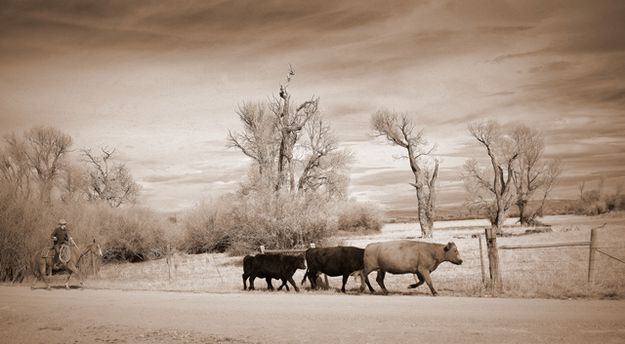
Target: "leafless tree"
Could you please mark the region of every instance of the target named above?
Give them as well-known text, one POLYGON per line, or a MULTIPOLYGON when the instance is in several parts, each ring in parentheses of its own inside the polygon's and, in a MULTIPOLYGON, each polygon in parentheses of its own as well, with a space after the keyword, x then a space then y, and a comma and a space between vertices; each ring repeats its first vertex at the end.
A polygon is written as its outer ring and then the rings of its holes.
POLYGON ((24 140, 20 138, 14 133, 5 136, 5 143, 4 147, 0 147, 0 181, 3 181, 4 187, 10 188, 13 195, 20 198, 28 199, 31 194, 31 185, 32 175, 26 154, 26 146, 24 140))
POLYGON ((35 171, 34 175, 40 184, 39 193, 40 199, 47 202, 51 202, 51 195, 54 184, 61 171, 62 161, 68 152, 72 144, 72 138, 68 135, 53 127, 35 127, 26 132, 25 137, 25 155, 30 167, 35 171))
POLYGON ((285 83, 280 86, 279 94, 266 103, 245 103, 238 107, 237 113, 244 129, 240 132, 229 131, 226 145, 237 149, 252 159, 258 170, 250 175, 251 185, 270 185, 274 191, 318 191, 324 189, 334 196, 346 193, 340 189, 346 186, 344 169, 350 161, 350 154, 338 149, 338 142, 318 111, 319 98, 314 97, 297 106, 293 106, 288 88, 295 74, 291 65, 285 83))
POLYGON ((99 156, 92 153, 90 149, 83 149, 82 152, 85 159, 91 166, 88 179, 88 196, 90 200, 104 200, 112 207, 116 208, 123 204, 134 203, 140 191, 140 187, 134 180, 129 171, 123 163, 112 163, 111 160, 116 150, 107 147, 103 147, 99 156))
POLYGON ((318 113, 319 98, 313 98, 295 107, 292 105, 290 95, 287 89, 291 79, 294 74, 291 69, 286 84, 280 86, 279 99, 274 97, 269 106, 276 118, 276 127, 279 134, 279 147, 277 169, 277 177, 276 190, 281 190, 288 185, 290 191, 295 190, 295 184, 293 152, 302 130, 310 118, 318 113))
POLYGON ((470 159, 465 164, 463 178, 469 192, 473 192, 473 202, 485 205, 489 211, 489 218, 493 227, 497 233, 501 233, 507 213, 514 201, 515 190, 513 187, 514 164, 519 156, 518 148, 510 137, 503 133, 498 123, 493 121, 478 123, 471 123, 468 128, 472 136, 485 148, 491 164, 492 169, 481 169, 478 160, 470 159))
POLYGON ((64 172, 61 177, 60 183, 61 199, 64 202, 74 202, 84 200, 88 200, 89 178, 89 174, 85 169, 83 164, 67 164, 64 168, 64 172))
POLYGON ((316 115, 306 123, 305 127, 306 139, 302 146, 305 155, 302 160, 303 164, 303 169, 298 181, 298 190, 303 192, 310 190, 315 191, 324 186, 330 197, 344 198, 345 194, 345 179, 341 177, 345 175, 345 170, 352 158, 351 154, 344 150, 339 150, 338 141, 333 134, 329 125, 325 124, 321 115, 316 115))
POLYGON ((264 177, 271 178, 274 170, 273 165, 276 160, 276 150, 279 140, 275 131, 275 119, 272 115, 267 113, 265 104, 261 103, 248 103, 241 104, 236 112, 243 126, 243 132, 235 132, 229 131, 227 140, 228 140, 227 146, 239 149, 245 155, 253 159, 258 168, 259 176, 264 177))
POLYGON ((518 163, 513 174, 513 179, 516 189, 516 204, 519 210, 519 220, 522 225, 533 225, 540 224, 535 218, 542 215, 545 201, 556 182, 560 174, 560 164, 558 160, 547 161, 544 157, 544 148, 545 150, 544 138, 541 132, 523 124, 519 124, 513 129, 512 138, 518 149, 519 154, 518 163), (543 191, 540 196, 541 202, 539 206, 533 210, 528 209, 529 203, 534 197, 538 191, 543 191))
POLYGON ((383 136, 391 143, 406 149, 411 170, 414 176, 415 182, 410 184, 416 189, 416 193, 418 204, 419 221, 421 226, 422 237, 427 238, 431 238, 432 234, 435 200, 436 202, 436 180, 438 175, 439 161, 434 159, 433 167, 429 166, 428 159, 436 146, 429 147, 423 136, 423 130, 416 132, 413 123, 405 114, 401 115, 387 111, 380 111, 371 116, 371 126, 377 136, 383 136))

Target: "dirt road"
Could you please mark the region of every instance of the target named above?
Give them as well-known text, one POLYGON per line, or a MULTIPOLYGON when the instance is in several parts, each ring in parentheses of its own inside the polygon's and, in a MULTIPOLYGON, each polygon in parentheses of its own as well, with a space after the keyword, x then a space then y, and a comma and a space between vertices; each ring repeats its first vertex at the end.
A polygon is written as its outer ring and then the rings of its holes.
POLYGON ((4 343, 299 343, 576 343, 625 343, 625 301, 466 298, 392 295, 343 295, 305 292, 301 293, 263 292, 219 294, 106 290, 33 290, 23 287, 0 287, 0 337, 4 343))

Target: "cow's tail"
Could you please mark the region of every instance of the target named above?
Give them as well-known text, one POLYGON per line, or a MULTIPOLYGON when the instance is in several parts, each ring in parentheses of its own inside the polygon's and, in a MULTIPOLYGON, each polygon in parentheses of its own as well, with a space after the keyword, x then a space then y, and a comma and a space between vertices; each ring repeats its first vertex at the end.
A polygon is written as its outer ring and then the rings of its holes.
POLYGON ((303 286, 306 281, 308 274, 309 271, 307 267, 307 270, 306 270, 303 278, 301 282, 301 286, 302 284, 303 286))

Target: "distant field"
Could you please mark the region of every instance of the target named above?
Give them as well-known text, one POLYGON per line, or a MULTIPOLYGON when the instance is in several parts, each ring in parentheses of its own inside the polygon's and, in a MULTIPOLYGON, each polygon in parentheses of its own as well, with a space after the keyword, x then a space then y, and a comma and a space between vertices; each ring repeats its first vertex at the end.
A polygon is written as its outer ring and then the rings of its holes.
MULTIPOLYGON (((589 249, 584 247, 556 248, 517 250, 499 250, 503 280, 504 296, 521 297, 573 298, 578 297, 605 298, 625 298, 625 265, 602 254, 597 254, 597 268, 594 283, 587 283, 589 249)), ((164 259, 141 263, 109 264, 102 267, 98 279, 89 278, 87 287, 100 288, 151 290, 171 290, 226 293, 242 292, 241 267, 242 257, 231 257, 224 254, 205 254, 197 255, 175 254, 169 267, 164 259)), ((482 234, 488 224, 486 220, 436 221, 433 242, 445 243, 454 240, 465 263, 460 266, 444 263, 432 274, 433 283, 441 295, 456 296, 489 296, 489 291, 482 283, 479 248, 479 240, 472 235, 482 234)), ((600 245, 605 252, 625 261, 625 213, 611 216, 588 217, 567 215, 545 217, 542 222, 552 224, 552 232, 524 235, 525 228, 514 227, 515 219, 508 219, 506 232, 517 235, 498 238, 498 245, 513 245, 589 241, 590 229, 604 224, 600 245)), ((419 224, 411 223, 386 224, 380 234, 332 238, 331 244, 363 247, 372 242, 402 239, 415 239, 419 232, 419 224)), ((388 275, 385 280, 390 293, 430 295, 426 285, 411 291, 406 287, 415 281, 412 275, 388 275)), ((315 293, 334 293, 340 286, 340 278, 330 278, 331 291, 311 291, 315 293)), ((348 292, 357 293, 360 282, 353 279, 348 282, 348 292)), ((298 283, 303 279, 304 271, 298 270, 294 278, 298 283)), ((257 280, 256 284, 262 293, 266 282, 257 280)), ((374 289, 379 290, 373 272, 370 276, 374 289)), ((62 284, 64 276, 54 276, 54 283, 62 284)), ((487 260, 485 268, 488 275, 487 260)))

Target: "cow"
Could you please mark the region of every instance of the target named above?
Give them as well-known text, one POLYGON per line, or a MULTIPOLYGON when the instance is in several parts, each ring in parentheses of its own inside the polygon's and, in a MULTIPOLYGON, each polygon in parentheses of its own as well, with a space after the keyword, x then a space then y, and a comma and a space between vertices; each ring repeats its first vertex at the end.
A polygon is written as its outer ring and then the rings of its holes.
MULTIPOLYGON (((265 278, 268 282, 268 288, 273 289, 270 285, 270 279, 272 278, 282 280, 282 285, 277 289, 280 290, 284 287, 289 291, 287 280, 295 288, 296 292, 300 292, 293 279, 293 275, 297 269, 306 269, 305 260, 304 256, 300 255, 295 256, 278 254, 272 255, 258 254, 253 258, 251 265, 251 269, 249 272, 249 290, 254 290, 254 278, 265 278)), ((244 284, 245 282, 245 271, 244 273, 244 284)), ((244 270, 245 268, 245 261, 244 263, 244 270)))
MULTIPOLYGON (((247 286, 246 282, 249 277, 250 277, 253 267, 255 257, 250 255, 246 255, 243 260, 243 269, 244 271, 242 275, 244 290, 247 290, 247 286)), ((268 290, 274 290, 274 288, 271 282, 271 278, 263 276, 255 276, 259 278, 264 278, 266 279, 267 287, 268 290)))
MULTIPOLYGON (((317 289, 317 277, 320 272, 332 277, 343 276, 341 292, 345 293, 345 285, 350 275, 356 273, 362 276, 364 249, 355 247, 330 247, 328 248, 311 248, 307 250, 305 254, 306 258, 306 262, 308 267, 302 283, 308 278, 313 289, 317 289)), ((361 291, 364 290, 364 279, 361 277, 361 291)))
POLYGON ((429 287, 431 292, 435 297, 438 293, 433 286, 430 275, 443 261, 448 261, 459 266, 463 262, 456 246, 452 241, 446 244, 431 243, 407 240, 400 240, 380 243, 373 243, 366 246, 364 254, 364 261, 363 276, 371 293, 375 292, 369 283, 368 276, 371 272, 377 270, 378 274, 376 280, 382 289, 384 294, 388 293, 384 283, 384 279, 386 272, 393 274, 400 274, 411 273, 416 274, 419 280, 418 283, 409 286, 409 288, 416 288, 425 282, 429 287))

